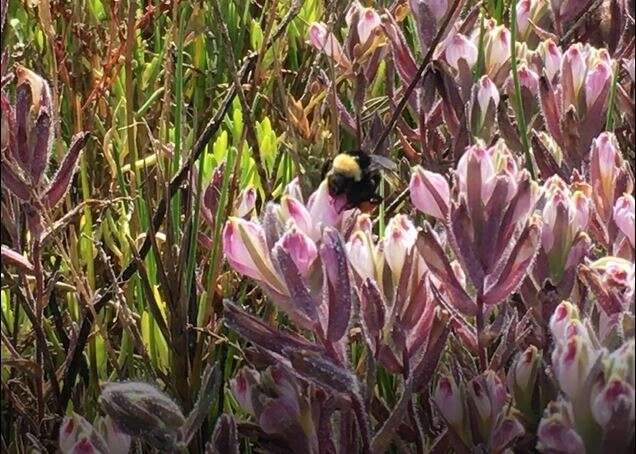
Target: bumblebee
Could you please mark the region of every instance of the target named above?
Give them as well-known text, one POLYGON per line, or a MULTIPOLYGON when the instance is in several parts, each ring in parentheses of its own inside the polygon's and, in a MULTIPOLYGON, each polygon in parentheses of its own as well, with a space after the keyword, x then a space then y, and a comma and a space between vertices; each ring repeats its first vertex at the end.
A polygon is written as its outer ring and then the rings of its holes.
POLYGON ((354 150, 338 154, 333 160, 327 161, 323 167, 322 178, 326 179, 330 195, 334 197, 345 195, 347 202, 344 209, 358 208, 366 212, 371 211, 382 200, 377 191, 382 178, 382 170, 395 170, 396 166, 390 159, 379 155, 370 155, 361 150, 354 150))

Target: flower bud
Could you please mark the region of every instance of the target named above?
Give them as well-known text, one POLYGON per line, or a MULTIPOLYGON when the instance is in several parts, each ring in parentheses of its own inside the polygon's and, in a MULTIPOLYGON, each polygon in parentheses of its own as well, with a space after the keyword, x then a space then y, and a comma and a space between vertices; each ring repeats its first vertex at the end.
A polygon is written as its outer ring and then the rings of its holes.
POLYGON ((444 418, 450 425, 456 428, 462 427, 464 415, 464 405, 461 393, 452 376, 442 376, 438 382, 433 398, 444 418))
POLYGON ((284 220, 292 220, 297 227, 315 240, 319 237, 319 232, 314 228, 313 221, 309 212, 305 206, 296 198, 285 194, 281 199, 281 213, 284 220))
POLYGON ((489 421, 492 409, 491 404, 481 377, 475 377, 477 378, 470 382, 469 391, 472 401, 474 404, 480 418, 482 422, 489 421))
POLYGON ((536 377, 537 369, 541 357, 541 353, 536 346, 531 345, 518 357, 511 371, 514 380, 513 382, 516 388, 522 393, 531 397, 536 377))
POLYGON ((410 195, 413 205, 419 210, 429 215, 439 219, 445 220, 447 216, 450 199, 450 191, 448 183, 445 178, 441 175, 424 169, 420 166, 416 166, 413 171, 410 183, 410 195))
POLYGON ((539 77, 536 72, 530 69, 523 63, 518 69, 518 75, 520 86, 528 89, 532 95, 538 95, 539 85, 539 77))
POLYGON ((572 194, 567 186, 559 176, 555 175, 546 181, 544 188, 546 202, 543 211, 544 224, 542 234, 542 248, 548 256, 550 275, 555 282, 559 282, 567 266, 569 253, 578 234, 586 229, 590 218, 591 202, 588 196, 581 191, 576 191, 572 194))
POLYGON ((296 177, 287 184, 283 191, 283 197, 288 196, 293 198, 302 203, 304 199, 302 193, 299 182, 298 177, 296 177))
POLYGON ((346 245, 347 255, 353 268, 361 278, 366 279, 376 280, 375 260, 373 246, 368 234, 362 231, 356 231, 350 238, 346 245))
POLYGON ((571 86, 573 99, 568 98, 568 104, 576 104, 575 101, 585 81, 587 69, 586 59, 582 45, 579 42, 570 46, 566 51, 562 59, 561 72, 561 77, 573 85, 571 86))
POLYGON ((338 40, 332 33, 328 32, 325 24, 321 22, 313 22, 309 28, 309 40, 310 44, 320 51, 326 53, 324 54, 333 59, 336 64, 348 68, 350 64, 349 60, 345 54, 338 40))
POLYGON ((60 426, 58 438, 59 447, 63 454, 71 453, 75 452, 74 449, 78 442, 84 439, 87 440, 80 445, 92 449, 93 445, 90 441, 91 434, 93 434, 94 430, 91 424, 83 417, 73 412, 72 416, 65 416, 60 426))
POLYGON ((636 365, 635 360, 636 355, 635 350, 635 342, 634 337, 624 342, 622 346, 610 354, 610 374, 621 378, 633 387, 636 387, 635 376, 635 369, 636 365))
POLYGON ((282 293, 284 292, 284 287, 275 273, 272 266, 268 248, 265 240, 265 236, 261 225, 241 218, 231 217, 226 224, 223 233, 223 251, 229 263, 237 272, 266 283, 282 293))
POLYGON ((131 437, 127 434, 108 416, 103 418, 99 418, 95 425, 96 429, 101 433, 108 448, 109 454, 128 454, 131 444, 131 437))
POLYGON ((566 331, 568 324, 571 320, 580 318, 578 308, 568 301, 562 301, 557 307, 551 317, 549 323, 551 333, 556 342, 563 342, 566 338, 566 331))
POLYGON ((366 213, 362 213, 357 216, 355 224, 353 231, 359 231, 364 232, 370 234, 372 233, 373 224, 370 216, 366 213))
POLYGON ((616 180, 621 171, 622 159, 615 136, 610 133, 604 132, 594 139, 591 146, 590 167, 590 178, 593 189, 594 202, 601 218, 606 224, 609 220, 614 203, 616 180))
POLYGON ((508 61, 510 57, 511 41, 510 31, 505 26, 501 25, 495 27, 489 31, 486 37, 485 53, 486 69, 487 74, 494 78, 495 76, 504 63, 508 61))
POLYGON ((255 370, 245 367, 237 372, 234 378, 230 380, 230 388, 232 393, 243 409, 253 416, 256 415, 252 397, 252 394, 254 387, 259 381, 259 374, 255 370))
POLYGON ((562 402, 559 403, 554 401, 549 404, 541 421, 537 432, 538 440, 537 447, 540 452, 581 453, 585 453, 585 446, 579 434, 574 430, 572 422, 571 410, 562 402))
POLYGON ((602 94, 603 96, 602 103, 607 96, 612 78, 612 71, 610 65, 602 61, 598 61, 591 70, 586 74, 585 87, 586 105, 590 110, 602 94))
POLYGON ((96 447, 94 443, 89 437, 85 436, 80 438, 70 451, 67 452, 70 454, 103 454, 107 451, 102 451, 96 447))
POLYGON ((544 70, 549 81, 554 81, 555 76, 559 74, 561 70, 562 60, 562 51, 553 40, 549 39, 539 44, 537 51, 542 56, 544 64, 544 70))
POLYGON ((32 107, 36 112, 43 106, 46 110, 50 109, 51 97, 50 89, 47 81, 36 73, 25 67, 17 64, 15 72, 17 77, 17 85, 27 84, 30 86, 32 107))
POLYGON ((496 86, 488 76, 484 74, 480 79, 478 83, 477 99, 481 110, 482 122, 491 104, 494 105, 493 113, 495 112, 499 104, 500 98, 499 92, 496 86))
POLYGON ((552 362, 554 369, 555 375, 563 392, 571 399, 578 399, 582 390, 595 359, 593 350, 588 340, 585 336, 575 335, 568 339, 565 343, 557 345, 552 355, 552 362))
POLYGON ((312 239, 294 226, 292 226, 280 239, 278 242, 286 252, 288 252, 302 276, 306 276, 318 254, 316 246, 312 239))
POLYGON ((607 427, 612 419, 616 414, 620 419, 627 415, 631 424, 633 424, 634 418, 635 393, 633 387, 618 377, 612 377, 603 388, 599 394, 594 397, 591 406, 592 413, 597 423, 602 427, 607 427))
POLYGON ((478 195, 484 204, 489 200, 492 193, 493 187, 494 166, 490 155, 487 149, 479 145, 475 145, 466 149, 458 163, 456 172, 459 184, 460 192, 468 196, 469 182, 481 181, 480 193, 478 195))
POLYGON ((201 210, 202 214, 207 223, 212 227, 214 224, 218 207, 220 193, 225 169, 225 165, 221 164, 214 169, 212 174, 210 184, 205 188, 201 210))
POLYGON ((498 375, 493 371, 489 369, 472 380, 469 385, 469 393, 481 420, 482 433, 490 433, 491 428, 504 406, 507 398, 506 389, 498 375))
POLYGON ((373 34, 376 28, 381 27, 381 20, 379 15, 374 8, 365 8, 361 10, 358 21, 357 28, 358 37, 361 44, 365 44, 373 34))
POLYGON ((239 196, 239 202, 237 207, 234 214, 238 217, 244 218, 254 209, 257 195, 256 188, 251 185, 243 190, 239 196))
POLYGON ((516 24, 518 32, 522 37, 526 32, 529 26, 529 22, 531 13, 532 4, 532 0, 522 0, 517 2, 515 10, 516 12, 516 24))
POLYGON ((632 248, 636 247, 635 242, 635 200, 633 196, 629 194, 625 194, 616 200, 613 210, 613 218, 615 223, 631 244, 632 248))
POLYGON ((341 196, 333 197, 329 192, 327 181, 325 179, 319 186, 317 190, 311 195, 306 205, 314 228, 318 233, 319 238, 323 227, 333 227, 338 225, 342 218, 342 213, 346 205, 346 197, 341 196))
POLYGON ((464 35, 458 33, 451 37, 447 42, 445 50, 445 57, 448 64, 455 69, 459 71, 459 64, 460 60, 464 60, 469 68, 472 68, 477 61, 478 55, 478 51, 474 43, 471 41, 464 35))
POLYGON ((386 261, 393 274, 394 282, 398 281, 407 255, 417 239, 417 231, 411 220, 405 215, 399 214, 390 219, 386 227, 385 235, 383 243, 383 250, 386 261))
POLYGON ((141 438, 158 449, 174 449, 181 444, 181 428, 186 421, 180 409, 171 398, 153 386, 140 382, 115 382, 103 384, 101 394, 98 400, 100 406, 105 413, 127 434, 141 438))

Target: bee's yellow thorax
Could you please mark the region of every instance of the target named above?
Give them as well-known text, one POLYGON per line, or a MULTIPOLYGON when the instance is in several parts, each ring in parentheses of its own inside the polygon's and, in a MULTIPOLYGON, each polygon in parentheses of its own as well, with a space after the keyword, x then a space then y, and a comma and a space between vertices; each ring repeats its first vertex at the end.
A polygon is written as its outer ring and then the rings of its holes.
POLYGON ((337 155, 334 159, 332 165, 333 170, 338 173, 342 174, 348 177, 351 177, 358 181, 362 178, 362 172, 360 167, 355 157, 343 153, 337 155))

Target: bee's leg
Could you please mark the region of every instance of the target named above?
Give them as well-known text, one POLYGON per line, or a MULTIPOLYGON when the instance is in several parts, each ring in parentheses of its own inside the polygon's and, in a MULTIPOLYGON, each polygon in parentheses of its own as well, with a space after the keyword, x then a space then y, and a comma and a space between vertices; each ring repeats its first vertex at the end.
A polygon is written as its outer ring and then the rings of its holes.
POLYGON ((333 160, 331 159, 327 159, 323 164, 321 168, 321 180, 324 180, 327 174, 331 168, 333 160))

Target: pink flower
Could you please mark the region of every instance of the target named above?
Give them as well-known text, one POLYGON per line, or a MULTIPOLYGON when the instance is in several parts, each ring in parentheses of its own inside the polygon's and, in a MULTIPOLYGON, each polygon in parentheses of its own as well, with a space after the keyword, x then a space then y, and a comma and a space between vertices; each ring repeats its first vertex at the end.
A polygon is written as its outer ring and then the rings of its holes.
POLYGON ((381 24, 381 20, 379 15, 375 9, 371 8, 364 8, 361 12, 359 18, 357 27, 357 31, 359 39, 362 44, 366 43, 372 36, 374 32, 381 24))
POLYGON ((572 194, 569 189, 560 177, 556 175, 547 180, 544 187, 544 191, 546 195, 546 203, 543 210, 544 225, 542 235, 542 248, 549 254, 558 239, 558 250, 555 254, 563 258, 562 254, 569 250, 576 233, 586 229, 589 221, 591 200, 579 190, 572 194))
POLYGON ((286 252, 288 252, 302 276, 306 276, 318 254, 316 246, 313 240, 307 235, 292 225, 292 227, 286 231, 284 235, 280 238, 278 242, 286 252))
POLYGON ((529 20, 531 17, 531 10, 533 6, 532 3, 534 2, 531 0, 522 0, 517 2, 516 7, 516 19, 517 29, 521 36, 525 34, 528 28, 529 24, 529 20))
POLYGON ((571 320, 578 319, 579 315, 578 308, 569 302, 567 301, 562 301, 557 307, 551 317, 549 323, 550 330, 555 341, 560 342, 566 338, 566 330, 568 325, 571 320))
POLYGON ((581 438, 573 428, 571 407, 563 402, 556 402, 552 401, 548 406, 546 413, 540 422, 537 434, 538 438, 537 448, 542 452, 557 452, 565 454, 576 454, 585 452, 585 446, 581 438))
POLYGON ((633 249, 635 246, 635 200, 633 196, 629 194, 625 194, 619 198, 613 208, 613 217, 617 226, 623 233, 630 243, 633 249))
POLYGON ((600 61, 595 64, 595 66, 587 73, 585 83, 586 102, 588 109, 592 107, 601 95, 607 96, 612 77, 612 71, 610 66, 606 62, 600 61))
POLYGON ((482 429, 482 433, 490 433, 494 422, 504 406, 507 396, 505 387, 500 379, 494 371, 487 370, 483 373, 475 377, 469 384, 468 388, 470 397, 475 405, 480 421, 480 426, 482 429))
POLYGON ((324 23, 320 22, 313 22, 309 28, 309 41, 315 48, 334 60, 334 62, 346 68, 350 67, 350 61, 344 53, 342 48, 338 40, 332 33, 328 32, 324 23))
POLYGON ((394 282, 398 281, 407 255, 417 239, 417 231, 411 220, 407 216, 402 214, 398 214, 389 220, 386 229, 383 244, 384 257, 393 274, 394 282))
POLYGON ((539 87, 539 77, 536 72, 530 69, 524 64, 518 68, 518 72, 519 82, 522 87, 526 87, 533 95, 537 95, 539 87))
POLYGON ((232 393, 243 409, 252 415, 256 415, 252 399, 252 394, 253 388, 259 381, 259 374, 255 370, 245 367, 244 366, 235 376, 235 378, 230 380, 230 388, 232 393))
POLYGON ((238 272, 270 285, 273 289, 283 294, 287 293, 284 285, 274 270, 269 253, 269 249, 266 244, 264 232, 261 225, 241 218, 229 217, 223 232, 223 251, 230 265, 238 272))
POLYGON ((617 377, 612 377, 603 388, 600 393, 593 398, 591 407, 594 418, 601 427, 607 427, 614 415, 618 412, 621 407, 626 407, 632 425, 634 420, 635 392, 633 386, 617 377))
POLYGON ((303 204, 304 201, 302 193, 299 182, 298 177, 295 177, 292 181, 288 183, 283 192, 283 196, 290 196, 294 198, 303 204))
POLYGON ((556 75, 560 74, 562 62, 562 51, 554 41, 549 39, 539 44, 537 50, 543 58, 545 72, 548 80, 553 81, 556 75))
POLYGON ((503 64, 507 62, 510 57, 511 41, 510 31, 505 26, 501 25, 493 28, 488 34, 486 38, 486 43, 485 56, 487 73, 492 77, 494 77, 503 64))
POLYGON ((531 393, 532 391, 531 387, 533 384, 532 382, 536 374, 537 367, 541 357, 540 353, 536 346, 530 345, 519 357, 519 358, 514 365, 514 375, 515 379, 514 381, 516 385, 522 392, 531 393))
POLYGON ((281 199, 281 213, 284 220, 292 220, 298 228, 315 240, 319 239, 320 233, 315 227, 309 211, 298 199, 288 195, 284 195, 281 199))
POLYGON ((238 217, 244 217, 251 213, 255 206, 257 194, 256 190, 253 186, 249 186, 242 191, 238 198, 239 202, 234 214, 238 217))
MULTIPOLYGON (((562 78, 567 77, 571 78, 573 92, 572 94, 576 97, 580 91, 584 83, 587 70, 586 57, 581 44, 577 43, 570 46, 563 56, 561 70, 562 78)), ((571 104, 574 100, 570 100, 571 104)))
POLYGON ((623 172, 623 160, 620 153, 615 136, 611 133, 604 132, 593 140, 590 153, 590 177, 596 209, 601 219, 607 224, 612 216, 612 210, 615 204, 615 189, 619 175, 623 172))
POLYGON ((552 363, 556 377, 563 392, 569 397, 574 400, 587 397, 581 394, 589 373, 596 359, 596 353, 590 343, 586 336, 574 335, 567 339, 565 343, 558 344, 552 355, 552 363))
POLYGON ((131 437, 127 434, 108 416, 103 418, 99 418, 95 425, 98 430, 102 434, 108 448, 110 454, 129 454, 131 443, 131 437))
POLYGON ((482 146, 475 145, 468 148, 459 160, 456 170, 459 184, 460 192, 468 196, 469 186, 468 182, 481 181, 480 193, 479 195, 484 205, 489 200, 492 193, 493 187, 494 166, 489 151, 482 146))
POLYGON ((376 280, 376 260, 374 247, 368 233, 361 231, 356 231, 346 244, 347 255, 352 266, 356 273, 362 278, 376 280))
POLYGON ((433 398, 437 406, 447 422, 451 425, 457 428, 462 427, 464 416, 464 403, 459 389, 452 376, 442 376, 438 382, 433 398))
POLYGON ((416 208, 424 213, 439 219, 445 220, 447 216, 450 202, 450 191, 448 183, 445 178, 441 175, 424 169, 420 166, 416 166, 413 171, 409 186, 411 201, 416 208))
POLYGON ((313 225, 321 232, 323 227, 334 227, 338 225, 342 218, 342 213, 346 203, 346 199, 342 197, 333 198, 329 193, 327 182, 323 181, 318 188, 310 197, 307 206, 313 225))
POLYGON ((496 86, 488 76, 484 74, 480 79, 478 83, 478 88, 477 97, 480 108, 481 109, 482 117, 486 115, 491 104, 493 104, 495 113, 499 104, 500 98, 499 92, 496 86))
POLYGON ((447 42, 445 50, 445 57, 448 64, 455 69, 459 71, 459 64, 460 60, 464 60, 469 68, 472 68, 477 61, 478 55, 478 50, 474 43, 471 41, 464 35, 457 33, 450 38, 447 42))

